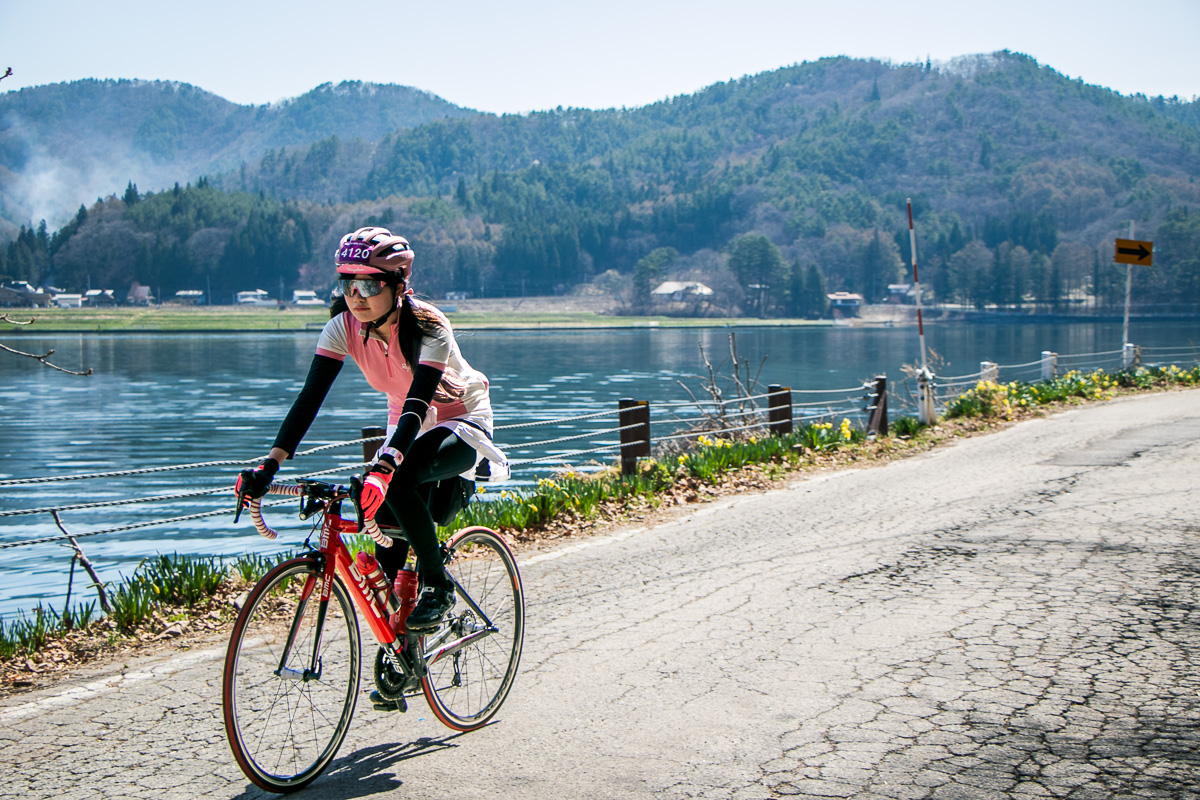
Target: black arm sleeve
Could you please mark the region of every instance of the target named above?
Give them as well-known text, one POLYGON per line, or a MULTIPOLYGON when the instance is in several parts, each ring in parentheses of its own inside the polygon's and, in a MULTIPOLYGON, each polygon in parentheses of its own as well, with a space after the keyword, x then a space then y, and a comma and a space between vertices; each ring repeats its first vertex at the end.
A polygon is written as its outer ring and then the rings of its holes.
POLYGON ((341 369, 343 362, 337 359, 317 354, 313 359, 304 386, 281 425, 273 446, 280 448, 287 452, 290 459, 315 418, 322 404, 341 369))
POLYGON ((388 446, 405 456, 416 437, 443 374, 442 370, 426 365, 418 365, 413 372, 413 380, 407 396, 395 431, 388 442, 388 446))

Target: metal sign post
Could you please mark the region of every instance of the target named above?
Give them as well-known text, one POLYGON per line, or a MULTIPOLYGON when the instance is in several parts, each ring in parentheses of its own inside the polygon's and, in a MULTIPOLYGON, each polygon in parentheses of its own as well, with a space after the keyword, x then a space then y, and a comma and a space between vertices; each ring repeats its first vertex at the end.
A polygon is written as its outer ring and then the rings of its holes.
MULTIPOLYGON (((1127 353, 1130 349, 1129 332, 1129 322, 1131 298, 1132 266, 1136 265, 1145 266, 1153 266, 1153 241, 1141 241, 1133 239, 1135 224, 1131 219, 1128 239, 1116 238, 1115 243, 1114 262, 1126 264, 1126 282, 1122 340, 1123 348, 1127 353)), ((1128 367, 1129 363, 1124 364, 1128 367)))

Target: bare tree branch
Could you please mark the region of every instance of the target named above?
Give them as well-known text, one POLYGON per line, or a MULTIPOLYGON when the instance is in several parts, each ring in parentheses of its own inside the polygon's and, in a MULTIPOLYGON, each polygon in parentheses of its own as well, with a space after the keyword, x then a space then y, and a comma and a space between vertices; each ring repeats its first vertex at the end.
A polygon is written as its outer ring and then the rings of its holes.
POLYGON ((705 366, 709 374, 709 380, 704 386, 705 391, 712 397, 713 401, 716 405, 716 416, 721 419, 724 415, 724 405, 722 402, 722 393, 716 376, 716 372, 705 352, 704 348, 703 341, 699 341, 699 347, 700 353, 705 366))
MULTIPOLYGON (((83 372, 69 370, 52 363, 47 360, 55 352, 52 348, 45 354, 40 356, 13 349, 0 342, 0 349, 18 355, 31 358, 39 361, 49 367, 75 376, 90 376, 94 371, 90 368, 83 372)), ((20 320, 14 319, 6 313, 2 313, 0 317, 0 322, 16 325, 30 325, 37 319, 32 317, 27 320, 20 320)))
POLYGON ((90 368, 83 372, 73 371, 51 363, 47 359, 56 352, 52 349, 45 354, 40 356, 13 349, 1 343, 0 344, 0 349, 14 354, 31 358, 39 361, 49 367, 72 375, 81 376, 90 376, 94 371, 90 368))
POLYGON ((763 357, 754 376, 750 374, 750 363, 748 359, 740 359, 738 355, 735 334, 732 330, 728 335, 731 355, 733 362, 733 380, 738 393, 737 400, 739 413, 744 413, 748 411, 759 412, 758 403, 752 398, 758 391, 759 379, 767 357, 763 357), (745 369, 745 379, 741 377, 740 369, 745 369))

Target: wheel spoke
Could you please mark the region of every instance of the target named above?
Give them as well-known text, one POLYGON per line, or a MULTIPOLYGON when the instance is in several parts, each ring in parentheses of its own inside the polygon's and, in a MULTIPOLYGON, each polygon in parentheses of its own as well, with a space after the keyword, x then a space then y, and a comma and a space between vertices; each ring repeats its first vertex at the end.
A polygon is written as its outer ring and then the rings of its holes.
POLYGON ((305 585, 311 585, 318 574, 314 562, 300 557, 272 569, 251 592, 231 638, 224 688, 226 725, 237 763, 256 785, 274 791, 296 790, 316 778, 332 759, 348 728, 358 689, 359 635, 352 605, 340 581, 335 581, 322 636, 321 679, 301 680, 295 676, 312 663, 317 621, 317 614, 296 615, 297 602, 305 585), (284 646, 293 627, 295 635, 284 666, 288 672, 277 675, 284 646))
MULTIPOLYGON (((494 632, 464 646, 450 657, 433 664, 424 685, 426 696, 439 719, 457 730, 472 730, 486 723, 504 701, 516 672, 523 640, 524 610, 516 564, 503 540, 491 531, 475 529, 458 534, 451 543, 457 557, 447 566, 465 593, 493 626, 494 632)), ((463 624, 454 631, 456 639, 483 621, 467 603, 457 619, 463 624)))

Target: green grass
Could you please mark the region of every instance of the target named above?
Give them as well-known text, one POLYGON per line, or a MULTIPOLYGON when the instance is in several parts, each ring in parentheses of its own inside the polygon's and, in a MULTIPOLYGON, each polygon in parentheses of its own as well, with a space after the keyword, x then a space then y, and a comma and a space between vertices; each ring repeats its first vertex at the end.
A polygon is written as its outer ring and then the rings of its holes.
POLYGON ((255 582, 274 566, 282 560, 291 554, 285 553, 279 557, 273 558, 255 554, 248 554, 238 557, 230 566, 230 572, 238 576, 242 581, 250 583, 255 582))
POLYGON ((454 327, 460 329, 517 328, 618 328, 641 327, 684 328, 709 327, 831 325, 830 320, 771 319, 767 320, 752 318, 699 318, 652 316, 627 316, 605 315, 593 312, 535 313, 505 312, 461 312, 448 315, 454 327))
POLYGON ((374 540, 367 534, 363 533, 357 534, 343 534, 340 538, 349 551, 352 560, 356 558, 358 552, 363 551, 373 555, 375 548, 374 540))
POLYGON ((4 309, 5 314, 17 321, 35 320, 33 324, 20 326, 0 322, 0 333, 18 332, 33 334, 55 332, 114 331, 127 332, 152 331, 297 330, 306 330, 309 323, 324 323, 328 318, 328 311, 320 308, 291 308, 281 311, 277 309, 229 306, 194 307, 176 306, 130 307, 63 309, 4 309))
POLYGON ((0 618, 0 659, 8 659, 18 654, 37 652, 51 639, 62 632, 86 628, 90 624, 96 608, 96 601, 84 604, 80 604, 60 615, 50 606, 38 605, 30 616, 23 615, 6 623, 0 618))
POLYGON ((893 420, 890 427, 893 435, 904 438, 910 438, 918 434, 924 427, 917 417, 907 416, 902 416, 893 420))
MULTIPOLYGON (((0 333, 107 332, 175 331, 196 332, 259 330, 299 331, 313 329, 328 320, 328 310, 321 308, 288 308, 281 310, 271 308, 226 306, 158 306, 66 309, 4 309, 3 313, 18 321, 34 320, 33 325, 16 325, 0 321, 0 333)), ((830 321, 786 320, 763 320, 743 318, 695 318, 608 316, 590 312, 537 312, 506 311, 449 313, 449 317, 455 327, 465 329, 518 328, 691 327, 785 325, 829 325, 830 321)))

